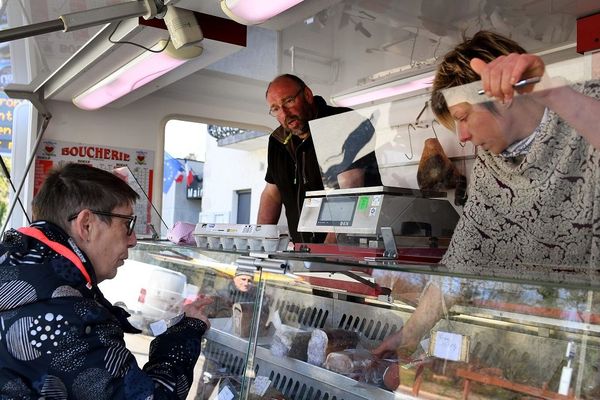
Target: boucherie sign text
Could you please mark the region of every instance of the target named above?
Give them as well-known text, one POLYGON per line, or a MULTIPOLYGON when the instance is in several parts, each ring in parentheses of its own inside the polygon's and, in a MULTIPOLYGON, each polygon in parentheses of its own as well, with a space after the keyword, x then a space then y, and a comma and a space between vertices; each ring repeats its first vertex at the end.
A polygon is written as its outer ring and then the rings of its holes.
POLYGON ((129 162, 131 158, 129 153, 117 150, 113 148, 80 145, 78 146, 72 146, 62 147, 61 152, 61 156, 68 156, 84 158, 129 162))

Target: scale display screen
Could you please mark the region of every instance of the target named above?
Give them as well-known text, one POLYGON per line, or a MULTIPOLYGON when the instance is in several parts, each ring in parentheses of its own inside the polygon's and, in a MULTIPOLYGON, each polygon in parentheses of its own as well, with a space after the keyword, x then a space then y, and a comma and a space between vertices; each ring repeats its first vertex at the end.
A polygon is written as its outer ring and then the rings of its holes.
POLYGON ((353 221, 357 201, 358 197, 333 197, 329 198, 323 198, 317 222, 317 226, 351 226, 353 221))

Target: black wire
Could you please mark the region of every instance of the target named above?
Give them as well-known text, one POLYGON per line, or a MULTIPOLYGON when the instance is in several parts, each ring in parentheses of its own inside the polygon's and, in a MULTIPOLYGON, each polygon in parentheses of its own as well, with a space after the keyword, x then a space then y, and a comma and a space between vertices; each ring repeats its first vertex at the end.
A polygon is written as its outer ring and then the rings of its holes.
POLYGON ((166 72, 167 72, 172 68, 166 68, 159 71, 155 71, 147 75, 140 78, 134 82, 130 85, 130 92, 138 88, 136 87, 138 83, 152 76, 157 76, 154 78, 150 79, 150 81, 156 79, 156 77, 160 76, 166 72))
MULTIPOLYGON (((35 155, 38 149, 44 134, 46 131, 52 116, 49 112, 43 113, 39 110, 38 111, 43 117, 43 121, 37 132, 35 145, 32 151, 31 156, 28 161, 22 178, 18 188, 15 192, 15 198, 19 199, 20 194, 24 184, 27 174, 29 174, 35 155)), ((14 211, 14 209, 16 202, 12 202, 12 204, 10 204, 10 208, 3 226, 0 232, 0 235, 4 234, 14 211)), ((27 218, 29 222, 29 217, 27 217, 27 218)))
MULTIPOLYGON (((129 167, 130 166, 125 166, 139 187, 151 206, 156 213, 163 224, 168 231, 169 228, 166 223, 163 219, 161 213, 158 211, 146 192, 137 178, 133 173, 129 167)), ((152 221, 151 219, 150 224, 152 221)))
MULTIPOLYGON (((14 193, 16 193, 16 189, 12 181, 10 173, 6 165, 2 156, 0 156, 0 166, 14 193)), ((21 201, 21 200, 17 195, 16 199, 18 202, 23 212, 23 213, 27 220, 28 224, 31 224, 31 221, 24 206, 21 201)))
POLYGON ((127 44, 132 45, 153 53, 160 53, 164 51, 167 47, 172 39, 169 37, 165 45, 162 49, 158 50, 153 50, 137 43, 132 42, 128 41, 114 41, 112 38, 122 21, 119 21, 116 25, 114 29, 111 33, 108 39, 110 43, 117 44, 127 44))

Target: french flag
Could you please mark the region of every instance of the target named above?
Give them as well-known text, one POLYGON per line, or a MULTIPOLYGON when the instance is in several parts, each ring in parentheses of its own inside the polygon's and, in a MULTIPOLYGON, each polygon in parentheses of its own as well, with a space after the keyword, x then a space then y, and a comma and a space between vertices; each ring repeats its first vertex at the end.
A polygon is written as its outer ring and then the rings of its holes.
MULTIPOLYGON (((181 183, 183 180, 184 176, 184 172, 180 167, 177 171, 176 175, 174 179, 176 183, 181 183)), ((187 163, 186 166, 187 168, 187 163)))
POLYGON ((187 161, 185 163, 185 173, 187 185, 187 187, 190 187, 194 180, 194 176, 192 168, 189 165, 187 161))

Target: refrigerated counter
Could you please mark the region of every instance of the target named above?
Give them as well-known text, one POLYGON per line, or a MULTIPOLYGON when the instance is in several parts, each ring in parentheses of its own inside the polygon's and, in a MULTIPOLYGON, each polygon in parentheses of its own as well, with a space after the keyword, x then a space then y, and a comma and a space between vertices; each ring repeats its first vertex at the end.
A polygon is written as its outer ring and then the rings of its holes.
POLYGON ((230 392, 234 398, 334 400, 419 398, 430 399, 592 399, 600 397, 600 274, 596 271, 572 270, 566 267, 516 272, 520 267, 481 274, 471 271, 449 270, 443 266, 316 256, 291 252, 257 253, 203 249, 173 245, 166 242, 140 242, 130 253, 130 258, 182 272, 200 292, 214 297, 221 306, 208 310, 213 325, 206 337, 200 361, 202 373, 195 377, 197 388, 188 399, 216 399, 230 392), (418 304, 420 294, 431 281, 458 294, 459 298, 429 332, 424 333, 416 349, 373 359, 370 354, 383 340, 401 329, 418 304), (237 267, 255 270, 253 292, 241 302, 238 298, 223 299, 235 292, 232 277, 237 267), (325 353, 315 358, 315 348, 325 353))

